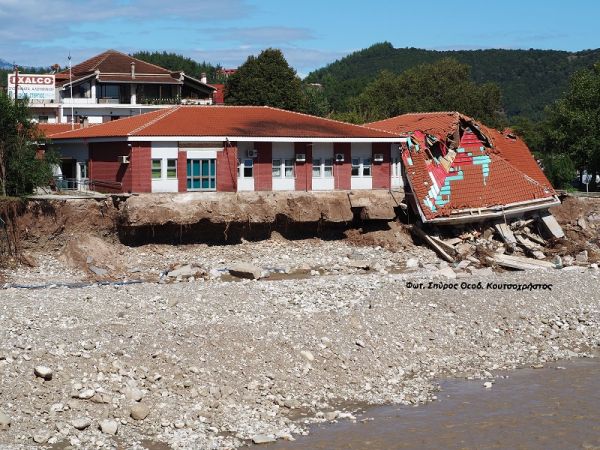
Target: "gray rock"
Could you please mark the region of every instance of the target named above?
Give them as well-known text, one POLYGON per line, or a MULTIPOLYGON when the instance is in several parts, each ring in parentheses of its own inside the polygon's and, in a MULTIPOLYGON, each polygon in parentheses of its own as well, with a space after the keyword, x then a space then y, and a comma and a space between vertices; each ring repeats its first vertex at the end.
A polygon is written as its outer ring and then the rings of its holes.
POLYGON ((48 431, 44 430, 33 435, 33 441, 39 444, 43 444, 47 442, 50 438, 50 434, 48 431))
POLYGON ((88 417, 84 417, 82 418, 78 418, 71 421, 71 425, 76 429, 79 430, 83 430, 91 426, 91 421, 88 417))
POLYGON ((269 435, 260 434, 252 437, 252 440, 254 444, 263 444, 276 442, 275 438, 269 435))
POLYGON ((258 267, 250 263, 241 262, 233 265, 229 268, 229 273, 233 276, 240 278, 253 279, 260 279, 262 276, 262 270, 258 267))
POLYGON ((104 276, 108 274, 108 270, 96 266, 90 265, 89 268, 89 270, 93 273, 98 276, 104 276))
POLYGON ((119 424, 116 420, 108 419, 107 419, 100 421, 99 428, 103 433, 111 435, 116 435, 118 431, 119 425, 119 424))
POLYGON ((127 387, 123 392, 128 400, 133 400, 131 401, 139 402, 143 398, 143 394, 141 390, 134 387, 127 387))
POLYGON ((324 413, 324 417, 327 421, 331 421, 335 420, 338 416, 338 412, 336 411, 332 411, 324 413))
POLYGON ((364 260, 351 260, 346 263, 347 268, 348 267, 360 269, 367 270, 369 269, 371 265, 368 261, 364 260))
POLYGON ((575 258, 577 262, 582 263, 587 263, 588 261, 588 254, 587 250, 584 250, 577 254, 575 258))
POLYGON ((438 276, 442 276, 450 279, 454 279, 456 278, 456 274, 452 268, 450 267, 445 267, 438 270, 437 274, 438 276))
POLYGON ((149 415, 150 411, 150 409, 145 404, 141 403, 135 403, 130 409, 130 416, 135 420, 143 420, 149 415))
POLYGON ((38 377, 48 381, 52 379, 53 375, 53 371, 49 367, 43 366, 36 366, 34 369, 34 374, 38 377))
POLYGON ((406 262, 406 268, 412 269, 413 268, 417 268, 419 267, 419 263, 418 259, 414 258, 409 258, 406 262))
POLYGON ((189 264, 187 264, 171 271, 167 273, 167 276, 173 278, 181 277, 183 278, 194 277, 202 273, 202 269, 198 267, 193 266, 189 264))
POLYGON ((0 431, 7 431, 9 428, 11 424, 11 420, 9 416, 5 413, 1 411, 0 412, 0 431))
POLYGON ((303 357, 309 361, 314 361, 314 356, 311 351, 305 350, 304 350, 299 353, 303 356, 303 357))
POLYGON ((78 394, 77 398, 86 400, 92 398, 95 394, 95 390, 93 389, 82 389, 78 394))

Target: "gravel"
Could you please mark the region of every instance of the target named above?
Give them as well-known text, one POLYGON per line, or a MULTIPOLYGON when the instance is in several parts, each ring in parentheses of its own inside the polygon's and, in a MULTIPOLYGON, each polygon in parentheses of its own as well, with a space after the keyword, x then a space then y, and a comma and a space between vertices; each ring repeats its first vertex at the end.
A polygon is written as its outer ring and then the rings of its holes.
MULTIPOLYGON (((77 448, 117 448, 116 433, 121 444, 138 449, 142 440, 167 443, 173 448, 231 448, 265 439, 293 439, 311 423, 335 420, 355 420, 356 405, 392 403, 417 404, 433 400, 440 377, 465 377, 493 384, 494 374, 501 370, 543 364, 551 360, 593 355, 600 342, 599 270, 486 273, 450 279, 440 275, 438 261, 428 250, 408 254, 369 247, 353 247, 341 242, 268 242, 225 247, 192 246, 185 248, 150 246, 135 248, 121 255, 131 267, 157 275, 154 282, 128 285, 90 285, 71 289, 60 286, 36 290, 9 288, 0 290, 0 448, 31 445, 34 439, 51 444, 62 442, 77 448), (274 281, 226 278, 225 270, 235 260, 248 262, 264 270, 281 269, 281 278, 274 281), (217 271, 222 275, 176 282, 156 282, 176 264, 217 271), (53 368, 50 383, 33 372, 37 367, 53 368), (516 290, 531 283, 547 288, 516 290), (360 265, 349 261, 369 261, 370 271, 360 265), (302 268, 306 276, 296 276, 293 268, 302 268)), ((35 272, 45 280, 61 280, 61 267, 46 262, 28 270, 19 269, 9 281, 33 280, 35 272), (40 273, 50 266, 53 274, 40 273)), ((64 272, 70 280, 76 271, 64 272)))

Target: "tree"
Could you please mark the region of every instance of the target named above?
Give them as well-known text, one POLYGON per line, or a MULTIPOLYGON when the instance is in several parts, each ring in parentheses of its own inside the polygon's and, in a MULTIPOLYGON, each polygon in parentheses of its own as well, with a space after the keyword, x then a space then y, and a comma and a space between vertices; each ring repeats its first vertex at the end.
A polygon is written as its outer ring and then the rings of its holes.
POLYGON ((234 105, 257 105, 262 106, 266 105, 296 111, 302 111, 304 106, 304 99, 301 82, 296 73, 288 64, 280 50, 270 48, 260 53, 257 57, 249 56, 245 63, 238 68, 237 72, 229 77, 225 86, 225 102, 234 105))
POLYGON ((303 91, 304 105, 301 111, 307 114, 324 117, 330 114, 331 108, 321 86, 308 84, 303 84, 302 89, 303 91))
POLYGON ((382 71, 375 80, 366 86, 362 93, 352 101, 351 107, 367 121, 374 121, 410 112, 457 111, 464 113, 492 126, 500 126, 503 122, 503 115, 501 111, 501 97, 499 87, 493 83, 477 84, 471 80, 470 67, 451 58, 446 58, 431 64, 422 64, 397 75, 387 71, 382 71))
POLYGON ((547 109, 547 142, 545 146, 549 153, 567 155, 578 170, 585 170, 593 174, 600 172, 600 63, 596 63, 591 69, 584 69, 574 74, 563 97, 557 101, 547 109))
POLYGON ((0 91, 0 191, 2 195, 22 196, 32 193, 36 187, 48 185, 52 177, 52 166, 58 163, 58 156, 51 150, 46 152, 43 158, 37 156, 38 143, 43 140, 35 123, 31 122, 27 103, 27 99, 13 100, 4 93, 0 91))
POLYGON ((202 73, 206 73, 209 81, 214 83, 223 82, 225 78, 221 71, 221 66, 215 66, 205 62, 199 63, 188 57, 178 54, 164 51, 162 52, 155 51, 153 52, 142 51, 132 54, 133 57, 164 68, 174 71, 183 71, 185 74, 198 79, 202 73))

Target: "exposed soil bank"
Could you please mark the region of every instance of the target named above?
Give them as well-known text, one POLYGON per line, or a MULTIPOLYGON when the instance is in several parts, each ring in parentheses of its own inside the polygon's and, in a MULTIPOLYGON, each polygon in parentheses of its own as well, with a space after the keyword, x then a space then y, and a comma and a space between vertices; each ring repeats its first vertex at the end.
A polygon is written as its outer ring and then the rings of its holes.
POLYGON ((446 380, 442 382, 437 401, 418 407, 394 406, 372 408, 357 416, 358 423, 345 421, 335 424, 314 426, 310 428, 310 435, 293 442, 283 442, 263 447, 268 450, 282 450, 321 449, 325 450, 358 449, 376 450, 437 448, 452 449, 476 449, 515 448, 539 449, 600 448, 600 361, 596 359, 581 359, 549 364, 543 369, 522 369, 497 375, 492 389, 484 388, 481 381, 446 380))

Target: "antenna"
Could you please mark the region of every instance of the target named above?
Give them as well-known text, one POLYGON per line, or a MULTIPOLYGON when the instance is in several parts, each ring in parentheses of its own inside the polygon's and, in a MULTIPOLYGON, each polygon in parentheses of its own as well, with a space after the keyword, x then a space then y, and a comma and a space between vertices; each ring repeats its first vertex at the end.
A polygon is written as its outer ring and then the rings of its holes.
POLYGON ((74 114, 73 95, 72 74, 71 58, 70 51, 68 56, 69 66, 69 78, 70 88, 71 108, 71 128, 73 131, 74 127, 74 114))

